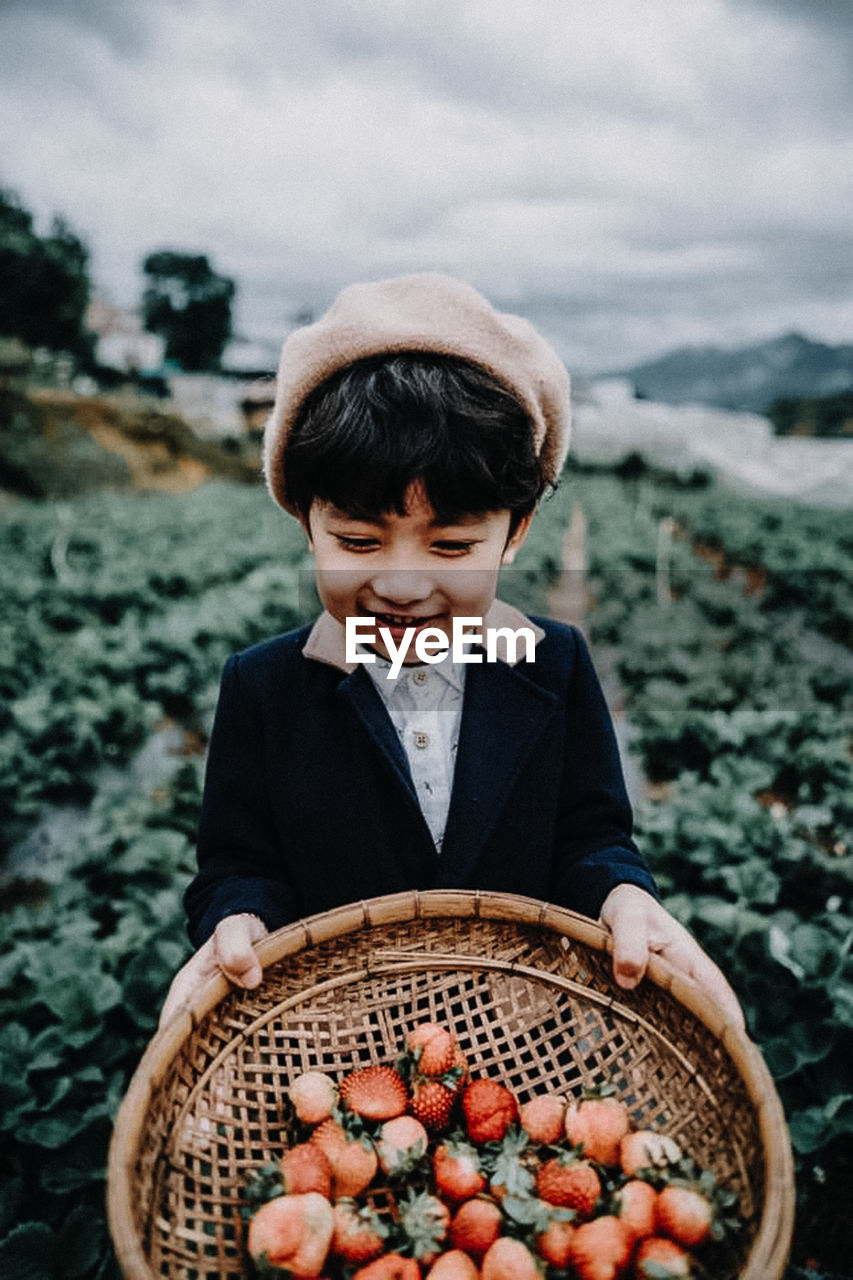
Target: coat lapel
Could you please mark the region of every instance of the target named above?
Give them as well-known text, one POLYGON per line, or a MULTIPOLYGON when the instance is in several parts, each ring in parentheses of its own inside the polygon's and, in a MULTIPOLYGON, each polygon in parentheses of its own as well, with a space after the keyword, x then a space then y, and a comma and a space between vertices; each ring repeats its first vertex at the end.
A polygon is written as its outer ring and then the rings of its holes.
POLYGON ((396 783, 404 789, 420 813, 420 808, 403 747, 383 703, 370 678, 363 669, 357 669, 340 682, 337 689, 337 696, 350 706, 364 727, 396 783))
POLYGON ((524 673, 523 666, 511 667, 501 662, 488 665, 471 664, 467 670, 465 699, 450 807, 441 857, 440 882, 446 887, 463 887, 480 854, 517 777, 545 727, 560 706, 557 695, 536 685, 524 673))

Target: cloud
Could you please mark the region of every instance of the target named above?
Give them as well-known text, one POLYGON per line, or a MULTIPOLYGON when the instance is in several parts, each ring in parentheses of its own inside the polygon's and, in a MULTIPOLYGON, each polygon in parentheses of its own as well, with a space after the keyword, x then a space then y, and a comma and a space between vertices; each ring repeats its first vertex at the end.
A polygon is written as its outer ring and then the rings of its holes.
POLYGON ((148 0, 149 9, 147 15, 141 5, 116 5, 113 0, 3 0, 0 4, 0 18, 9 15, 15 24, 26 24, 28 17, 48 21, 60 29, 87 30, 97 33, 106 45, 122 56, 141 55, 147 44, 147 33, 152 1, 148 0))
POLYGON ((839 285, 851 204, 850 83, 831 25, 790 0, 691 0, 689 7, 669 0, 539 0, 497 5, 491 0, 368 0, 356 6, 348 0, 242 0, 142 0, 131 8, 96 0, 75 4, 38 0, 0 7, 0 109, 4 181, 42 214, 62 210, 91 242, 98 279, 122 302, 138 297, 137 265, 146 251, 166 244, 204 252, 240 282, 239 324, 250 333, 279 337, 297 309, 323 307, 351 279, 424 268, 455 271, 502 304, 524 310, 556 339, 571 362, 593 366, 656 353, 671 340, 710 340, 724 331, 759 337, 811 315, 830 339, 850 335, 853 307, 839 285))
POLYGON ((746 0, 746 4, 768 11, 775 18, 785 18, 828 35, 835 41, 840 37, 853 37, 853 11, 848 0, 746 0))

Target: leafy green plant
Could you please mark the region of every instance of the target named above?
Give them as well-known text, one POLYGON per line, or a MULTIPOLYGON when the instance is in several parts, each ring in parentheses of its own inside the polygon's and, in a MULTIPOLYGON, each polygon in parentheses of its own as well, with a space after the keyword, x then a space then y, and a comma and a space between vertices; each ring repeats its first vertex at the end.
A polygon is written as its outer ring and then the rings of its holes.
POLYGON ((692 490, 644 475, 620 487, 611 476, 578 475, 590 529, 590 583, 596 604, 588 622, 595 642, 614 649, 633 745, 652 785, 637 814, 637 837, 650 859, 670 910, 688 925, 729 976, 742 1000, 751 1032, 762 1048, 786 1108, 798 1171, 803 1239, 799 1260, 817 1247, 829 1266, 848 1265, 832 1221, 850 1159, 853 1112, 849 1070, 853 1047, 853 673, 849 526, 835 514, 737 498, 713 486, 692 490), (661 522, 672 519, 677 536, 666 546, 666 593, 661 594, 661 522))
MULTIPOLYGON (((116 1274, 103 1215, 104 1171, 112 1116, 150 1035, 171 976, 188 953, 180 896, 192 869, 203 747, 225 654, 309 617, 315 605, 299 529, 278 514, 263 492, 212 484, 184 498, 94 495, 59 506, 19 503, 0 529, 0 693, 0 826, 11 845, 58 804, 87 807, 85 828, 71 826, 47 861, 8 887, 0 951, 0 1271, 32 1280, 91 1280, 116 1274), (140 783, 127 767, 164 721, 177 724, 187 745, 155 787, 140 783)), ((669 483, 665 476, 627 470, 624 476, 575 472, 545 505, 501 593, 529 612, 545 612, 545 594, 560 568, 562 538, 577 501, 588 524, 587 623, 597 653, 610 652, 620 681, 635 753, 651 783, 637 814, 638 837, 652 863, 667 903, 730 975, 780 1090, 797 1155, 800 1223, 789 1280, 820 1280, 809 1259, 850 1270, 831 1222, 842 1221, 838 1188, 850 1185, 853 1120, 849 1065, 853 1051, 853 801, 848 532, 836 516, 732 498, 715 487, 669 483), (664 519, 675 521, 675 537, 660 540, 664 519)))

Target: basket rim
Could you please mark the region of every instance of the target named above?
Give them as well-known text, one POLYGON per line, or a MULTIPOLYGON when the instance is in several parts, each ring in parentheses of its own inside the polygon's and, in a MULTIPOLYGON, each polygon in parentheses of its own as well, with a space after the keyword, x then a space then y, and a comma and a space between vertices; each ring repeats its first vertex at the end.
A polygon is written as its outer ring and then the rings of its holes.
MULTIPOLYGON (((666 991, 718 1039, 740 1075, 757 1116, 764 1154, 765 1194, 759 1226, 738 1280, 767 1280, 781 1275, 789 1254, 794 1222, 794 1175, 792 1149, 783 1110, 772 1078, 758 1048, 738 1025, 730 1021, 715 1002, 661 956, 651 954, 644 979, 666 991)), ((602 924, 569 909, 521 895, 478 890, 414 890, 357 901, 289 923, 254 945, 262 969, 308 947, 374 926, 438 918, 475 918, 535 925, 576 940, 596 950, 612 954, 612 935, 602 924)), ((189 1036, 233 988, 222 974, 210 978, 153 1036, 131 1080, 116 1117, 109 1148, 107 1170, 107 1218, 118 1262, 127 1280, 158 1280, 146 1259, 131 1210, 131 1183, 139 1143, 150 1098, 189 1036)), ((614 1008, 629 1006, 632 992, 624 991, 624 1002, 614 998, 610 1003, 614 1008)))

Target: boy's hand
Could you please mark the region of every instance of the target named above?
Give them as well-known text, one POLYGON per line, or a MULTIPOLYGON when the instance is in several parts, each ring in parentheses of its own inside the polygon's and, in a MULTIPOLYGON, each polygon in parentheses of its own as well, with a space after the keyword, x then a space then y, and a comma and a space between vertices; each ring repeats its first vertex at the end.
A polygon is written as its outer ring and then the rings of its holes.
POLYGON ((161 1028, 179 1008, 191 999, 197 989, 214 974, 221 972, 235 985, 250 989, 260 985, 262 971, 252 944, 267 935, 268 930, 259 918, 250 914, 239 914, 224 918, 218 924, 215 932, 178 972, 172 982, 160 1016, 159 1024, 161 1028))
POLYGON ((662 955, 674 969, 694 982, 717 1004, 731 1022, 743 1031, 745 1027, 744 1016, 736 996, 720 969, 706 954, 688 931, 665 910, 657 900, 637 886, 622 884, 612 890, 601 907, 600 920, 610 930, 613 940, 613 971, 617 984, 629 990, 635 987, 644 975, 650 952, 662 955))

